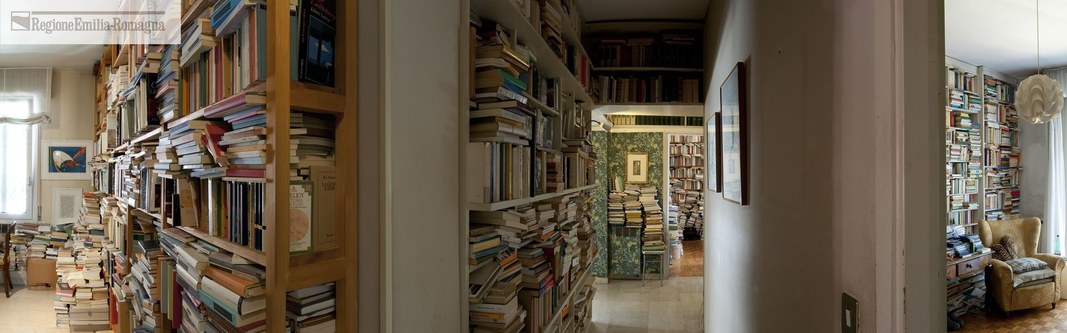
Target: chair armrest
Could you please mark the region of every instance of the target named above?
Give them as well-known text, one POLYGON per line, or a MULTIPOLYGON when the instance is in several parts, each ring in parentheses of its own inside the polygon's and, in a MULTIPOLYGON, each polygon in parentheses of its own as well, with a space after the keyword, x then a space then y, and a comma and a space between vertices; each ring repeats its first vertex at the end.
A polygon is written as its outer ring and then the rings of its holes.
POLYGON ((1011 304, 1011 294, 1014 288, 1013 283, 1013 272, 1010 266, 1004 262, 996 259, 990 259, 991 266, 987 272, 986 282, 989 289, 986 297, 991 297, 1000 305, 1002 309, 1006 309, 1013 308, 1011 304))
POLYGON ((1048 264, 1050 268, 1054 270, 1058 275, 1063 269, 1067 263, 1063 257, 1051 254, 1045 253, 1036 253, 1030 257, 1043 261, 1048 264))

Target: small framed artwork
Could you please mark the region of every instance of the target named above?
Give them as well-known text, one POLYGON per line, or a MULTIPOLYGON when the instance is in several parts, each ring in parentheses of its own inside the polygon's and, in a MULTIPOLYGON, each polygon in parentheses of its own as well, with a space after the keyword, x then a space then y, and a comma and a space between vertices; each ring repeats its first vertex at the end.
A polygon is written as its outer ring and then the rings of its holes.
POLYGON ((91 175, 88 167, 88 163, 92 154, 92 142, 84 140, 43 140, 42 165, 42 174, 41 179, 48 180, 91 180, 91 175))
POLYGON ((747 138, 747 119, 744 63, 739 62, 720 87, 720 102, 721 112, 720 116, 722 173, 722 191, 724 199, 743 205, 747 205, 749 197, 748 189, 749 185, 749 174, 747 138))
POLYGON ((644 184, 648 182, 648 154, 646 153, 632 152, 627 154, 626 163, 626 183, 631 184, 644 184))
POLYGON ((709 118, 707 124, 705 144, 707 151, 705 155, 706 157, 707 170, 705 171, 707 182, 706 188, 715 193, 722 192, 722 171, 720 167, 722 163, 721 156, 721 140, 719 137, 721 130, 720 116, 718 112, 713 112, 709 118))
POLYGON ((82 204, 81 196, 82 192, 82 188, 57 188, 53 190, 52 219, 53 224, 73 223, 78 221, 82 204))

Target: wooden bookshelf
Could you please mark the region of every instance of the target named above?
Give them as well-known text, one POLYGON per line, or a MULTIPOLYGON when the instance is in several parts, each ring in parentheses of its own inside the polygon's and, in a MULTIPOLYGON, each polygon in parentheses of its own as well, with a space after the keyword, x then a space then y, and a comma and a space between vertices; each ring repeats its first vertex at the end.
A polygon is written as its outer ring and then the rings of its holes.
POLYGON ((490 203, 469 203, 469 209, 473 211, 495 211, 502 210, 519 206, 531 204, 537 202, 568 195, 587 190, 591 190, 599 185, 594 184, 572 189, 567 189, 560 192, 547 193, 532 197, 505 201, 490 203))
POLYGON ((608 72, 679 72, 700 73, 704 72, 704 68, 692 68, 670 67, 596 67, 593 71, 608 72))
MULTIPOLYGON (((267 77, 254 90, 264 93, 266 98, 266 142, 270 150, 264 156, 266 169, 260 182, 263 186, 263 250, 258 250, 209 233, 202 223, 199 227, 179 225, 171 218, 173 211, 151 211, 125 204, 124 200, 119 200, 125 219, 119 222, 125 232, 123 253, 131 264, 135 211, 154 219, 159 230, 176 228, 207 244, 234 254, 264 267, 266 288, 265 332, 284 332, 287 325, 285 292, 331 282, 335 283, 335 314, 337 332, 356 332, 357 304, 357 189, 356 58, 356 4, 337 0, 335 11, 337 15, 333 69, 333 88, 299 81, 290 75, 290 67, 298 60, 290 57, 290 50, 300 45, 290 45, 290 8, 282 3, 270 3, 266 8, 265 48, 261 50, 267 77), (337 181, 333 215, 332 226, 337 237, 336 247, 310 253, 290 254, 290 203, 290 115, 296 111, 333 115, 335 122, 334 168, 337 181)), ((136 53, 146 50, 146 45, 108 45, 100 58, 95 102, 97 115, 94 126, 99 132, 103 115, 118 109, 118 104, 107 105, 107 76, 120 66, 126 65, 136 69, 144 60, 136 53)), ((174 119, 138 134, 110 149, 112 159, 120 160, 144 146, 154 145, 171 130, 194 120, 204 120, 206 110, 222 102, 200 108, 182 104, 174 119)), ((190 1, 181 22, 183 31, 192 28, 198 18, 210 16, 214 1, 190 1)), ((127 333, 136 327, 130 317, 131 303, 118 301, 119 325, 112 328, 127 333)), ((186 173, 175 175, 149 173, 149 177, 157 177, 163 193, 185 179, 193 179, 186 173)), ((178 327, 170 327, 170 319, 158 318, 155 332, 174 332, 178 327)), ((111 197, 119 197, 118 189, 112 189, 111 197)), ((163 194, 155 198, 163 204, 163 194)), ((177 209, 178 203, 174 202, 171 210, 177 209)), ((113 177, 124 177, 116 172, 113 177)), ((241 7, 251 4, 243 1, 241 7)))

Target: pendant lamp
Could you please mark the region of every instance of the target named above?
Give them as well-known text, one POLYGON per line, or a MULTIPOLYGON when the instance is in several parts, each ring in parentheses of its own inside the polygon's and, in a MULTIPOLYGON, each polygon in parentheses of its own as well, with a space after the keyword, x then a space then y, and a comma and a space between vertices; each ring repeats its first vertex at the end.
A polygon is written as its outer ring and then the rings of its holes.
MULTIPOLYGON (((1038 17, 1037 24, 1038 74, 1032 75, 1021 82, 1015 94, 1015 106, 1019 116, 1033 124, 1044 123, 1059 115, 1063 106, 1064 100, 1062 87, 1057 81, 1041 73, 1040 58, 1040 26, 1038 17)), ((1040 9, 1040 0, 1037 0, 1037 11, 1039 17, 1040 9)))

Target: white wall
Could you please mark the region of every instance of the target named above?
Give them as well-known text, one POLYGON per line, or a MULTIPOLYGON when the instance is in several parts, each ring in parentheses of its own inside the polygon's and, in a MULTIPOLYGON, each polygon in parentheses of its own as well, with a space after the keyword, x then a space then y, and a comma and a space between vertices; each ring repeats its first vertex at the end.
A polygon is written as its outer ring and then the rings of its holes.
MULTIPOLYGON (((903 331, 904 231, 903 196, 935 198, 938 171, 936 154, 938 119, 929 110, 913 123, 904 123, 904 98, 911 92, 899 85, 899 78, 917 75, 924 90, 916 92, 914 101, 932 111, 937 109, 936 76, 930 76, 933 57, 925 57, 920 71, 908 71, 895 35, 921 36, 937 29, 926 14, 938 7, 911 6, 924 31, 904 31, 907 22, 892 13, 910 0, 874 4, 845 1, 800 2, 784 0, 712 1, 709 7, 706 32, 709 78, 707 113, 719 109, 718 87, 738 62, 745 62, 748 73, 750 188, 751 204, 743 207, 723 200, 720 195, 708 195, 705 240, 705 332, 840 331, 840 294, 845 291, 859 300, 860 330, 903 331), (924 140, 907 143, 906 124, 924 140), (926 177, 924 184, 909 191, 906 180, 926 177), (906 148, 921 147, 924 154, 908 157, 906 148)), ((907 207, 916 214, 923 214, 925 226, 938 224, 936 198, 907 207)), ((928 277, 915 287, 943 286, 944 273, 925 265, 915 269, 928 277)), ((940 37, 920 37, 912 51, 921 56, 932 54, 940 37)), ((918 230, 928 241, 916 256, 933 261, 933 237, 929 229, 918 230)), ((931 314, 915 314, 916 320, 929 325, 931 314)), ((936 295, 923 302, 938 303, 936 295)))
POLYGON ((467 315, 459 306, 468 293, 461 285, 460 235, 459 154, 460 29, 466 27, 459 0, 435 1, 394 0, 384 2, 382 49, 384 126, 384 163, 382 167, 384 202, 383 208, 385 289, 385 317, 382 330, 389 332, 459 332, 465 330, 460 321, 467 315))
MULTIPOLYGON (((53 70, 52 86, 51 123, 40 126, 40 140, 93 140, 93 108, 94 78, 90 70, 60 70, 53 70)), ((40 207, 41 213, 39 217, 41 222, 52 224, 52 211, 53 207, 52 194, 54 188, 80 188, 84 191, 92 191, 91 181, 40 180, 40 156, 38 156, 38 168, 37 173, 39 196, 37 203, 40 207)), ((39 155, 43 149, 38 148, 39 155)))

